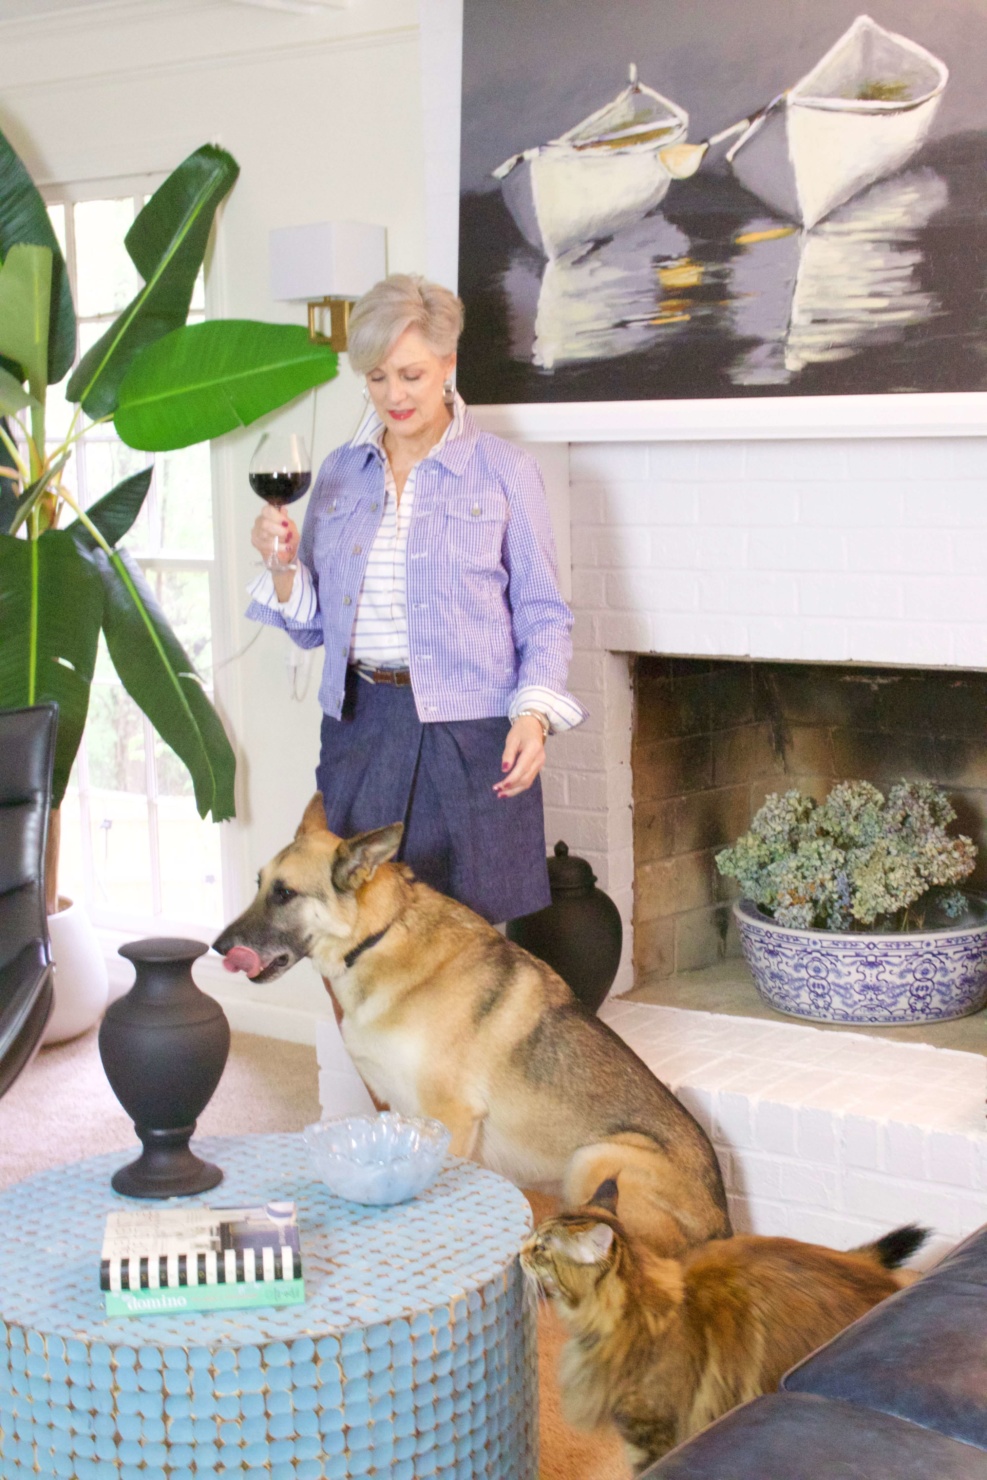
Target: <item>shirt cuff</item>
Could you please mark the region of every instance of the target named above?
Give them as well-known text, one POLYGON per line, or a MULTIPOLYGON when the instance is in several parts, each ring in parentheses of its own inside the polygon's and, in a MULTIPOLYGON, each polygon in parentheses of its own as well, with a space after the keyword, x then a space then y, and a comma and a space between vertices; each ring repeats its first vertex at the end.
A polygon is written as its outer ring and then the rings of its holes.
POLYGON ((284 604, 278 598, 271 571, 265 568, 248 587, 248 593, 254 602, 270 609, 289 622, 304 626, 311 625, 317 609, 317 599, 311 575, 306 566, 300 562, 297 566, 291 592, 284 604))
POLYGON ((544 713, 549 723, 551 733, 560 733, 576 727, 585 717, 585 711, 573 700, 567 696, 537 685, 523 685, 515 694, 508 709, 508 717, 513 723, 522 709, 534 709, 544 713))

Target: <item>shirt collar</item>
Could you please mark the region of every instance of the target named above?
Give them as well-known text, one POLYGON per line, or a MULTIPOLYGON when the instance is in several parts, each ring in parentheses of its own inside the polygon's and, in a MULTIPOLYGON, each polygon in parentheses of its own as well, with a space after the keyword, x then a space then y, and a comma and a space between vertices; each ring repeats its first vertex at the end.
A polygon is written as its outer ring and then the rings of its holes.
MULTIPOLYGON (((374 449, 383 456, 383 445, 384 425, 372 402, 368 407, 354 436, 349 445, 353 448, 367 447, 374 449)), ((427 457, 435 457, 450 443, 464 435, 472 421, 462 397, 456 391, 452 407, 452 418, 441 438, 429 451, 427 457)))

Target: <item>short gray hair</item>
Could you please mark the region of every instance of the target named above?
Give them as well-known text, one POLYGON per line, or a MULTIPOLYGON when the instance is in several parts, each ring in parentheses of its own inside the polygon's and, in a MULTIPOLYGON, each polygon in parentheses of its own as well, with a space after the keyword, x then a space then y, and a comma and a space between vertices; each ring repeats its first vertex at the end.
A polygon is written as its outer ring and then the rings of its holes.
POLYGON ((348 352, 351 365, 359 373, 368 374, 384 360, 398 338, 410 327, 415 327, 437 355, 444 357, 454 353, 464 322, 464 308, 461 300, 448 289, 417 274, 393 274, 379 282, 357 301, 350 314, 348 332, 348 352))

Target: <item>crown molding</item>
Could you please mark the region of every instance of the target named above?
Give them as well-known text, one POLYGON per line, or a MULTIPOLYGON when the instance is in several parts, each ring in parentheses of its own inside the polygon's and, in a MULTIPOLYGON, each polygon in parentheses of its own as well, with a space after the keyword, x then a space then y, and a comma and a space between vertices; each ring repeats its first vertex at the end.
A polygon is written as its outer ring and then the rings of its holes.
MULTIPOLYGON (((356 24, 353 12, 319 7, 319 16, 281 13, 280 19, 299 26, 289 39, 275 39, 265 21, 276 25, 279 17, 269 10, 229 0, 156 0, 153 9, 139 0, 101 0, 81 13, 0 23, 0 45, 6 44, 11 52, 20 42, 34 55, 40 36, 55 29, 44 22, 58 19, 58 39, 64 43, 67 31, 90 31, 95 19, 132 22, 135 32, 132 53, 125 62, 128 80, 256 65, 260 57, 277 63, 319 53, 388 46, 418 39, 417 7, 401 3, 373 7, 389 12, 380 25, 356 24), (204 21, 222 20, 222 45, 214 33, 205 49, 191 54, 180 51, 162 60, 151 46, 142 53, 137 32, 162 21, 186 21, 185 31, 202 42, 204 21), (250 36, 232 35, 226 26, 251 12, 262 20, 260 29, 250 36), (404 21, 401 11, 415 18, 404 21)), ((49 57, 43 76, 29 74, 21 80, 14 65, 8 72, 1 93, 12 100, 20 94, 59 88, 88 89, 121 82, 119 59, 86 71, 79 68, 80 49, 75 42, 64 48, 60 58, 49 57)))
POLYGON ((327 9, 347 9, 354 0, 224 0, 229 4, 249 5, 256 8, 311 15, 327 9))
MULTIPOLYGON (((57 34, 61 36, 74 31, 86 31, 95 23, 148 25, 165 18, 194 17, 199 26, 211 16, 228 20, 247 9, 267 14, 270 20, 291 17, 338 24, 355 7, 365 11, 377 9, 372 0, 84 0, 78 5, 65 5, 28 14, 4 16, 0 0, 0 41, 15 43, 57 34)), ((260 49, 268 43, 259 37, 255 45, 260 49)))
MULTIPOLYGON (((14 40, 43 35, 57 29, 61 35, 67 30, 87 28, 93 21, 107 20, 146 19, 149 11, 148 0, 87 0, 81 4, 42 10, 26 15, 4 16, 0 0, 0 38, 14 40)), ((177 14, 199 12, 203 8, 192 0, 152 0, 154 11, 158 14, 177 14)))

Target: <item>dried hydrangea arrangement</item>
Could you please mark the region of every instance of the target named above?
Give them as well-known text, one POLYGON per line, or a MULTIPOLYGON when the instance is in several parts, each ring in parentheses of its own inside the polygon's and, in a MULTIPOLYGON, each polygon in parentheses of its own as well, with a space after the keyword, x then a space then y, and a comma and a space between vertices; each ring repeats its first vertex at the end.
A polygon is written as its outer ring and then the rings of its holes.
POLYGON ((836 785, 822 805, 796 790, 769 796, 755 817, 749 831, 715 858, 720 872, 739 881, 743 894, 783 925, 841 931, 873 927, 889 931, 922 927, 926 906, 934 900, 947 917, 958 920, 967 907, 963 894, 953 887, 974 868, 976 848, 970 838, 946 834, 956 815, 945 794, 931 784, 901 781, 886 797, 867 781, 850 781, 836 785))

